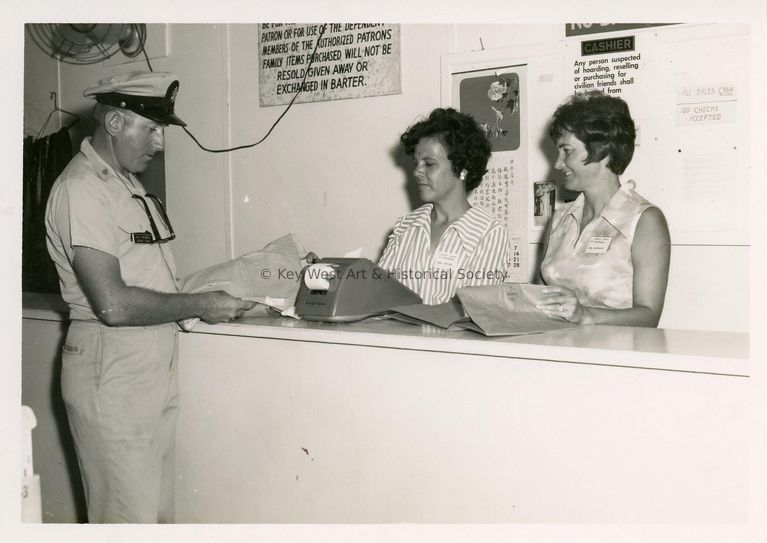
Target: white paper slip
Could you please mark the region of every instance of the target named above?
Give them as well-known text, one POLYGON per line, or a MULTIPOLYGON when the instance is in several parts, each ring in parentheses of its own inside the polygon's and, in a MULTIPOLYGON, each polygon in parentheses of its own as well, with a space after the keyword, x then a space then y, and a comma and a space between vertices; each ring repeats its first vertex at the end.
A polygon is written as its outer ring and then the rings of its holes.
POLYGON ((436 253, 433 259, 433 267, 436 269, 452 269, 456 266, 459 256, 457 253, 452 253, 440 251, 436 253))
POLYGON ((605 254, 609 248, 612 238, 607 236, 595 236, 590 238, 588 245, 585 252, 587 254, 605 254))

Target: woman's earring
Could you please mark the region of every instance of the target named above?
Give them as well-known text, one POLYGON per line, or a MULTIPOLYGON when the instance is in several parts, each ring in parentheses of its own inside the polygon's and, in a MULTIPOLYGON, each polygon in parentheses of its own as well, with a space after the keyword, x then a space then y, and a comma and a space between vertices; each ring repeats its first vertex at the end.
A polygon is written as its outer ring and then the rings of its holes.
POLYGON ((459 177, 459 178, 461 181, 465 181, 467 174, 468 173, 466 169, 463 169, 460 174, 459 177))

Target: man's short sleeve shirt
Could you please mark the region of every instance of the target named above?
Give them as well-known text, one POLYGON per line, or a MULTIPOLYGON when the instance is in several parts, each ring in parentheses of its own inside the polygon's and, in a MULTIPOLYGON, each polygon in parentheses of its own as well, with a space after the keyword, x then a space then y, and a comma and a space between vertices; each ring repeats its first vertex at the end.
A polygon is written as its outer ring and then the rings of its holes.
POLYGON ((168 244, 149 244, 133 243, 131 233, 150 231, 148 217, 140 201, 133 198, 133 194, 145 195, 144 186, 132 175, 127 183, 116 174, 113 168, 103 161, 87 138, 82 142, 80 151, 71 161, 53 185, 47 204, 46 215, 47 242, 49 252, 56 265, 59 274, 62 296, 69 306, 71 319, 97 319, 72 269, 74 246, 89 247, 112 255, 119 260, 122 279, 129 286, 136 286, 162 292, 176 292, 176 267, 168 244))

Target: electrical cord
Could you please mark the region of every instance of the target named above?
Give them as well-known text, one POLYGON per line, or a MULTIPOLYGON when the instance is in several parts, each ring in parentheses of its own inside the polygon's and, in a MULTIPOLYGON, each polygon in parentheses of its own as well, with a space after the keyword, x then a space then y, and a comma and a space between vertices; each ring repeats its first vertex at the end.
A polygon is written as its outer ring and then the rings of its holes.
MULTIPOLYGON (((147 33, 146 28, 143 24, 132 24, 133 31, 135 32, 139 43, 140 51, 143 55, 145 59, 147 65, 150 72, 154 71, 151 64, 147 53, 144 46, 146 41, 146 37, 147 33)), ((126 55, 132 57, 137 56, 139 51, 133 54, 128 54, 123 51, 126 55)))
POLYGON ((147 53, 144 47, 145 36, 143 40, 142 38, 140 42, 141 50, 142 52, 146 61, 149 71, 152 72, 154 71, 151 64, 147 53))
POLYGON ((269 136, 276 126, 292 106, 296 99, 304 91, 305 82, 315 58, 318 47, 322 37, 328 24, 322 24, 317 40, 308 65, 306 69, 298 91, 294 95, 283 112, 279 116, 272 125, 264 136, 257 142, 224 149, 210 149, 203 146, 191 132, 185 127, 181 127, 202 150, 212 153, 222 153, 254 147, 260 144, 269 136))

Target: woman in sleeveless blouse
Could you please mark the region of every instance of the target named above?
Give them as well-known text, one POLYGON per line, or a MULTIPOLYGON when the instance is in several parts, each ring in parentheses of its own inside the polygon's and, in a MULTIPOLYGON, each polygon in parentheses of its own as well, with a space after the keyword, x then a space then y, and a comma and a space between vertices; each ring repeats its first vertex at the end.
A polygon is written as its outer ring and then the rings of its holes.
POLYGON ((538 307, 550 316, 581 324, 605 324, 656 327, 661 316, 667 284, 670 256, 670 237, 664 214, 635 191, 633 180, 621 185, 619 178, 629 164, 634 152, 635 128, 628 106, 623 100, 597 92, 576 95, 556 110, 549 133, 559 149, 555 167, 565 175, 564 188, 581 193, 575 201, 559 206, 547 227, 541 275, 547 286, 538 307))

